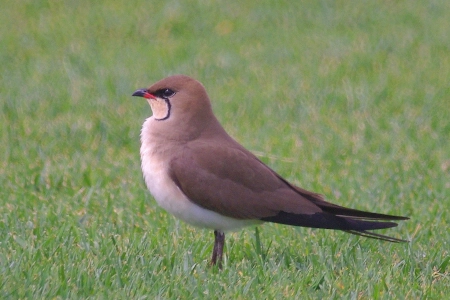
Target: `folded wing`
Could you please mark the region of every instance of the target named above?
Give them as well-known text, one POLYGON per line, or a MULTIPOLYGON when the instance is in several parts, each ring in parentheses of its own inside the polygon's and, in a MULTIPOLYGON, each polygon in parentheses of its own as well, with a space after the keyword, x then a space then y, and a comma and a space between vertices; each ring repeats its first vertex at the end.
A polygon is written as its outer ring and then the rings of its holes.
POLYGON ((345 230, 350 233, 373 238, 396 242, 401 242, 401 240, 366 231, 397 226, 395 222, 385 222, 389 220, 405 220, 409 218, 368 212, 343 207, 325 201, 321 195, 304 190, 289 183, 241 146, 219 147, 212 143, 196 143, 191 145, 187 145, 170 163, 170 175, 182 192, 192 201, 202 207, 232 218, 241 219, 257 219, 265 221, 304 227, 345 230))

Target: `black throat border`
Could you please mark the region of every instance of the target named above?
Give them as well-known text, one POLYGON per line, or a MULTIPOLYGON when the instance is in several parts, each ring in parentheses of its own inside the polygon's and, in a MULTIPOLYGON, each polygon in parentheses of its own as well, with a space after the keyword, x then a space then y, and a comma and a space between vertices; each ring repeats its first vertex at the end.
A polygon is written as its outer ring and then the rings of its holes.
POLYGON ((159 121, 163 121, 168 119, 170 117, 171 109, 171 104, 168 98, 163 98, 166 104, 168 109, 167 108, 167 113, 165 117, 164 118, 156 119, 155 117, 155 120, 159 121))

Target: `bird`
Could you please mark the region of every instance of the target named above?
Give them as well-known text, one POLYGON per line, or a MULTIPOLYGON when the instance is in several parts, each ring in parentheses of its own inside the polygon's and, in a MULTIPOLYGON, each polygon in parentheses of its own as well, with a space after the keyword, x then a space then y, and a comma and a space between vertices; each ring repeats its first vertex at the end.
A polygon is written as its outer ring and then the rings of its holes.
POLYGON ((303 227, 340 230, 357 235, 392 242, 406 242, 408 241, 370 232, 374 230, 390 228, 399 225, 393 221, 408 220, 408 217, 383 214, 348 208, 327 202, 321 194, 309 191, 292 184, 273 170, 240 144, 227 133, 213 113, 211 102, 204 86, 198 81, 186 75, 172 75, 157 82, 149 87, 136 90, 131 96, 144 97, 151 107, 152 115, 144 121, 141 132, 141 168, 146 186, 157 203, 168 212, 187 223, 197 227, 214 230, 214 246, 210 264, 222 268, 222 260, 226 232, 238 230, 246 226, 257 225, 267 222, 303 227))

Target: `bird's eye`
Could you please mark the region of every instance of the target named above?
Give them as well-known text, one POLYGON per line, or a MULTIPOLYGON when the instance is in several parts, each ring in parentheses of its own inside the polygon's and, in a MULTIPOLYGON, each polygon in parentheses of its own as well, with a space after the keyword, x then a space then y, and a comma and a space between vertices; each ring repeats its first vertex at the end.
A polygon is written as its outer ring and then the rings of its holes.
POLYGON ((161 95, 165 98, 173 97, 172 96, 176 93, 172 90, 167 88, 165 90, 164 88, 161 92, 161 95))

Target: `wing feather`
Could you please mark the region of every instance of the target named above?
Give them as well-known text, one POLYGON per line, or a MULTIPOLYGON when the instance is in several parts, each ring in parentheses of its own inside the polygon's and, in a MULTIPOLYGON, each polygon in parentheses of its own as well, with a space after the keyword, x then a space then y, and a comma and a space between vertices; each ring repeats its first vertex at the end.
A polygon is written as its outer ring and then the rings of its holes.
POLYGON ((192 201, 202 207, 232 218, 241 219, 255 219, 297 226, 343 230, 357 235, 397 242, 401 240, 373 233, 366 231, 393 227, 398 225, 392 222, 383 222, 383 220, 405 220, 409 218, 368 212, 347 208, 327 202, 319 195, 292 185, 263 163, 248 151, 239 145, 219 147, 215 144, 199 142, 186 146, 170 161, 170 176, 184 194, 192 201))
POLYGON ((303 214, 313 214, 322 211, 319 207, 298 193, 282 180, 273 171, 245 149, 237 147, 221 147, 213 145, 204 145, 197 143, 193 146, 187 146, 170 162, 170 173, 173 180, 191 201, 202 207, 230 217, 241 219, 259 219, 277 215, 280 210, 292 213, 303 214))

